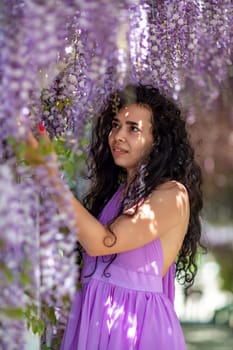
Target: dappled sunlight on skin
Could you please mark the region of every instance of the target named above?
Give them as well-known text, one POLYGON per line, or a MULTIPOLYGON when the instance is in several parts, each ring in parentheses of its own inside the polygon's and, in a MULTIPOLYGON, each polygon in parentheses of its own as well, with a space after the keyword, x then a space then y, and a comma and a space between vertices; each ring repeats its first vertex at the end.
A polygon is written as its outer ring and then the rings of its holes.
POLYGON ((187 212, 189 211, 188 203, 187 203, 184 191, 177 194, 176 199, 177 206, 181 211, 181 216, 183 217, 187 216, 187 212))
POLYGON ((136 223, 140 220, 148 220, 148 223, 149 229, 151 233, 156 235, 157 231, 157 223, 155 213, 152 209, 150 204, 144 203, 142 208, 140 208, 138 212, 132 219, 132 223, 138 224, 136 223))
MULTIPOLYGON (((132 223, 136 223, 140 220, 147 220, 151 221, 151 225, 153 225, 149 228, 152 229, 152 233, 156 228, 157 230, 156 219, 156 206, 153 210, 151 204, 146 201, 143 204, 143 200, 140 204, 139 202, 139 207, 138 211, 134 217, 132 217, 132 223)), ((186 195, 186 191, 183 187, 182 191, 179 191, 175 198, 175 206, 179 209, 181 213, 181 217, 186 216, 188 211, 188 205, 186 195)), ((159 191, 156 200, 157 204, 162 204, 166 205, 168 203, 164 201, 164 197, 163 194, 159 195, 159 191)), ((135 205, 134 207, 130 208, 125 212, 130 215, 134 214, 136 207, 135 205)), ((169 212, 166 213, 169 215, 169 212)))
MULTIPOLYGON (((129 112, 127 112, 123 115, 127 118, 129 116, 129 112)), ((127 107, 126 108, 127 110, 127 107)))
MULTIPOLYGON (((186 189, 183 187, 175 197, 175 206, 178 210, 180 214, 180 219, 181 217, 182 221, 185 216, 186 218, 189 211, 189 203, 187 202, 186 189)), ((143 210, 140 214, 140 219, 146 219, 150 220, 155 221, 156 217, 156 213, 151 209, 151 205, 145 203, 143 206, 143 210)), ((163 195, 159 196, 158 196, 156 200, 158 203, 166 205, 168 203, 166 203, 163 195)), ((168 211, 167 212, 168 217, 170 213, 169 211, 168 211)), ((155 210, 156 212, 156 208, 155 206, 155 210)))
POLYGON ((155 214, 153 210, 152 210, 150 205, 145 203, 143 206, 143 211, 140 211, 139 214, 139 218, 141 219, 145 219, 154 220, 155 218, 155 214))

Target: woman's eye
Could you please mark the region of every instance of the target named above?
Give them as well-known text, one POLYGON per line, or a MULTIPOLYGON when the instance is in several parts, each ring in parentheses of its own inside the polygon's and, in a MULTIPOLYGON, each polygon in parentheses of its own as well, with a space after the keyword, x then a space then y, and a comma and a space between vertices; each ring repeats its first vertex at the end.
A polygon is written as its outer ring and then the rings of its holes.
POLYGON ((119 126, 119 124, 115 122, 112 122, 112 128, 118 128, 119 126))
POLYGON ((132 126, 131 129, 132 132, 138 132, 139 130, 136 126, 132 126))

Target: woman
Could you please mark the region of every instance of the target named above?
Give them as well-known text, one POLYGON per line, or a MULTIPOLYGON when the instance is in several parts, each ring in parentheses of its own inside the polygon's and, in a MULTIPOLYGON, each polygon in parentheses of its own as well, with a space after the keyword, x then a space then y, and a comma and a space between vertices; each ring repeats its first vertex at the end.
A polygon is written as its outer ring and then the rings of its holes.
POLYGON ((62 343, 61 349, 68 350, 117 350, 122 349, 155 350, 182 350, 186 348, 181 328, 173 307, 174 297, 174 281, 175 275, 185 283, 192 284, 196 271, 195 256, 201 233, 199 215, 202 205, 202 196, 200 188, 201 174, 199 166, 195 163, 193 150, 188 140, 186 129, 179 110, 172 101, 161 95, 157 89, 141 85, 136 87, 130 86, 110 97, 108 105, 98 118, 92 134, 90 175, 92 180, 90 192, 86 197, 83 206, 72 196, 72 203, 76 219, 78 241, 83 249, 82 289, 76 295, 62 343))

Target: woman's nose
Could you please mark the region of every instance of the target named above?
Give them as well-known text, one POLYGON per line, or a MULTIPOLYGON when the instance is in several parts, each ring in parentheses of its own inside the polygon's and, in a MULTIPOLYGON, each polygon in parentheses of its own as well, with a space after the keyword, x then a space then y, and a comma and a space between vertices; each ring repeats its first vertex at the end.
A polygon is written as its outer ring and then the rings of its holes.
POLYGON ((124 141, 126 136, 125 133, 124 129, 123 128, 119 128, 116 133, 115 136, 116 140, 119 141, 124 141))

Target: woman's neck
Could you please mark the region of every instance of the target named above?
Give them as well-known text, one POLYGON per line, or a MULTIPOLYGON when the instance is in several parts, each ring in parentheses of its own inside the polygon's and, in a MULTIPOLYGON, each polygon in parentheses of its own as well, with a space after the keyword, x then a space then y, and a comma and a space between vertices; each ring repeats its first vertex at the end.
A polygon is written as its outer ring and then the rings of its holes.
POLYGON ((135 178, 136 176, 136 172, 134 171, 127 171, 127 182, 126 180, 127 188, 128 188, 135 178))

